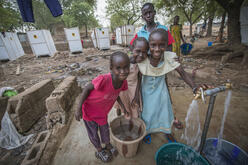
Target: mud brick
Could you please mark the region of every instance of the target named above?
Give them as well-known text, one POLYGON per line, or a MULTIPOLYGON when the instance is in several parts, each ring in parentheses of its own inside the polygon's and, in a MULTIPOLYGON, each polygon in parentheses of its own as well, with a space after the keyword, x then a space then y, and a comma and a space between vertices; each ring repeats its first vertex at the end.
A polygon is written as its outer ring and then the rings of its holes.
POLYGON ((21 133, 28 131, 40 118, 40 117, 44 116, 47 110, 46 111, 45 101, 47 97, 51 94, 54 89, 53 83, 49 78, 48 80, 44 80, 27 89, 21 93, 17 95, 10 98, 8 102, 7 110, 9 114, 12 121, 20 134, 21 133))
POLYGON ((74 76, 69 76, 61 82, 58 86, 51 94, 46 100, 47 115, 46 117, 47 127, 50 129, 58 122, 62 124, 66 124, 68 114, 75 100, 75 99, 81 91, 81 89, 77 84, 76 77, 74 76))
POLYGON ((40 132, 36 139, 31 148, 28 152, 23 161, 21 165, 35 165, 39 164, 40 159, 46 146, 46 145, 51 133, 50 131, 42 131, 44 132, 40 132))

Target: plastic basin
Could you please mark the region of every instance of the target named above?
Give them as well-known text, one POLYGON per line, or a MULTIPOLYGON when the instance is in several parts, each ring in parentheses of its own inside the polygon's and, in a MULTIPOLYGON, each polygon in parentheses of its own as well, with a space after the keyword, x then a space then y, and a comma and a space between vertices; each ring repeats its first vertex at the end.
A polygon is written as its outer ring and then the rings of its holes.
POLYGON ((218 139, 216 138, 208 138, 206 141, 203 151, 203 153, 210 163, 215 164, 217 163, 219 165, 243 165, 248 164, 248 154, 243 150, 234 144, 225 140, 221 139, 222 145, 220 145, 219 150, 217 148, 218 143, 218 139), (218 152, 217 155, 215 155, 216 153, 217 150, 218 152))
POLYGON ((201 165, 209 165, 208 161, 203 158, 200 154, 195 151, 195 150, 188 146, 180 143, 169 143, 160 147, 155 156, 156 164, 159 165, 201 165))
POLYGON ((208 42, 208 46, 212 46, 213 42, 208 42))
POLYGON ((193 44, 185 43, 180 46, 181 52, 183 55, 188 55, 191 51, 193 47, 192 45, 193 44))
POLYGON ((126 158, 129 158, 135 156, 137 152, 140 141, 143 139, 146 134, 146 128, 145 124, 141 119, 137 118, 133 118, 129 120, 125 119, 124 115, 116 118, 110 122, 110 132, 111 138, 118 151, 120 155, 126 158), (121 129, 120 126, 125 125, 129 125, 131 120, 132 124, 132 127, 130 131, 137 132, 138 136, 139 137, 134 140, 130 140, 126 141, 127 140, 122 140, 116 136, 115 131, 117 129, 121 129))

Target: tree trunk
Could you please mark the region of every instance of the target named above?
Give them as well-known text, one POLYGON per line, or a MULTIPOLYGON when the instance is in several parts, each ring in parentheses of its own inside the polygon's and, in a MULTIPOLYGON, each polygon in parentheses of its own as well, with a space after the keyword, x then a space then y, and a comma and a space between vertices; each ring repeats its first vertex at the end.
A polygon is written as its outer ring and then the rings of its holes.
POLYGON ((240 25, 239 21, 240 17, 240 11, 242 4, 245 1, 243 0, 235 0, 235 2, 230 0, 215 0, 227 11, 228 17, 228 42, 231 44, 240 44, 241 42, 240 25))
POLYGON ((215 16, 210 16, 208 21, 208 25, 206 37, 211 37, 212 35, 212 25, 214 17, 215 16))
POLYGON ((88 33, 87 24, 85 24, 86 34, 86 38, 88 38, 88 33))
POLYGON ((221 25, 219 30, 218 37, 217 37, 219 42, 223 42, 223 33, 225 24, 226 12, 225 10, 222 16, 221 25))
POLYGON ((240 7, 238 8, 234 8, 228 12, 228 42, 231 44, 240 44, 241 42, 240 25, 239 18, 240 20, 240 7))
POLYGON ((190 33, 189 34, 191 38, 192 36, 192 23, 190 23, 190 33))

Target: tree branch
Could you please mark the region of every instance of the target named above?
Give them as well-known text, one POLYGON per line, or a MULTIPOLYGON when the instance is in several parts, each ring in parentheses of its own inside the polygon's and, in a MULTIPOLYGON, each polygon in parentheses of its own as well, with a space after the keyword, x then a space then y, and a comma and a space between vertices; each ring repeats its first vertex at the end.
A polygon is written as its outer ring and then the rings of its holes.
POLYGON ((202 16, 204 12, 203 12, 199 15, 198 16, 193 22, 193 24, 196 23, 197 20, 202 16))
POLYGON ((140 16, 135 20, 133 21, 132 25, 139 20, 141 16, 140 16))

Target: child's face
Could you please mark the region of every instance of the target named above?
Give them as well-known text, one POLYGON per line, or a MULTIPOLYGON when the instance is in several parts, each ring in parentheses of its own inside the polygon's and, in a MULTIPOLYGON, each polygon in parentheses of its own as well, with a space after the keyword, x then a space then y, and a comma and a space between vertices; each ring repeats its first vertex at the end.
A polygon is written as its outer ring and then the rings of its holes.
POLYGON ((121 56, 118 56, 114 58, 112 62, 112 65, 110 69, 111 69, 112 73, 115 77, 116 78, 121 81, 125 80, 128 76, 129 73, 130 63, 129 59, 121 56))
POLYGON ((156 11, 154 10, 152 6, 148 5, 146 5, 142 10, 142 17, 145 21, 146 23, 150 23, 154 22, 154 18, 156 14, 156 11))
POLYGON ((164 51, 166 50, 168 44, 167 44, 165 40, 164 40, 162 35, 158 33, 154 33, 154 34, 150 36, 149 46, 150 46, 151 57, 155 59, 162 59, 160 58, 164 55, 164 51))
POLYGON ((148 46, 144 41, 137 41, 135 46, 132 51, 133 52, 133 56, 136 62, 139 63, 146 59, 147 58, 148 46))

